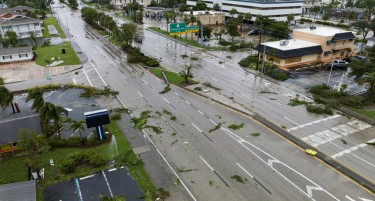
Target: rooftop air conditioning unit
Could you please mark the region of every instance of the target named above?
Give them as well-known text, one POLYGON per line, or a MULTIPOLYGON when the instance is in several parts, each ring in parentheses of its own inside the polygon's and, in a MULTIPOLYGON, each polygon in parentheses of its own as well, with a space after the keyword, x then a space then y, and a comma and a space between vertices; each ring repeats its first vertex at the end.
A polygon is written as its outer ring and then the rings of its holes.
POLYGON ((280 46, 287 46, 289 44, 289 40, 282 40, 279 42, 280 46))

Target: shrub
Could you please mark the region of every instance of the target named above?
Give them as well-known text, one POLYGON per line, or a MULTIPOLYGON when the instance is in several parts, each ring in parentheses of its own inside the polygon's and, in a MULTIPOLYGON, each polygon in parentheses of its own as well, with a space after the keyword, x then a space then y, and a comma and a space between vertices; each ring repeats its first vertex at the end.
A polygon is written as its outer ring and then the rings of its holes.
POLYGON ((238 48, 239 50, 239 47, 238 46, 233 44, 233 46, 232 44, 229 48, 230 51, 237 51, 238 48))
POLYGON ((256 63, 257 61, 257 57, 255 56, 249 56, 241 60, 238 64, 242 67, 251 67, 252 62, 253 63, 256 63))
POLYGON ((225 39, 220 39, 218 44, 224 46, 233 45, 234 43, 229 41, 223 40, 225 39))
POLYGON ((75 146, 85 145, 87 142, 87 137, 82 137, 82 139, 79 137, 72 137, 65 139, 61 139, 57 137, 52 137, 48 139, 48 143, 51 147, 56 148, 60 147, 75 146))
POLYGON ((232 124, 227 127, 234 130, 235 130, 239 129, 243 127, 244 127, 244 123, 240 123, 242 124, 232 124))
POLYGON ((48 46, 50 46, 51 43, 50 40, 45 40, 42 45, 43 47, 48 46))
POLYGON ((107 159, 105 158, 103 154, 91 151, 87 152, 81 152, 77 151, 69 154, 60 162, 60 170, 65 173, 70 173, 74 172, 77 167, 81 165, 87 165, 93 167, 99 167, 104 165, 107 163, 107 159))
POLYGON ((308 112, 319 114, 325 114, 332 115, 333 113, 332 109, 331 107, 327 105, 325 106, 311 105, 307 105, 306 108, 308 112))
POLYGON ((266 75, 267 75, 277 80, 283 81, 288 79, 289 78, 287 74, 285 72, 275 69, 270 69, 266 71, 266 75))
POLYGON ((120 113, 115 113, 110 116, 111 120, 115 120, 113 121, 117 120, 120 120, 122 118, 120 113))

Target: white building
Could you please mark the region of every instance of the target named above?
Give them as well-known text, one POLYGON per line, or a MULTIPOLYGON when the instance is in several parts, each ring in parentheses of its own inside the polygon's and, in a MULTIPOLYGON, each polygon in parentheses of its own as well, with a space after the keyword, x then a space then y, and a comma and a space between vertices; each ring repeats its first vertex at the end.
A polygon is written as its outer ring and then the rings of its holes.
MULTIPOLYGON (((221 11, 225 12, 226 16, 230 16, 229 11, 234 8, 240 13, 251 13, 253 17, 252 20, 253 22, 255 20, 257 15, 261 15, 269 17, 270 19, 274 19, 278 21, 287 21, 287 14, 293 14, 295 19, 296 20, 300 20, 302 12, 303 0, 242 0, 204 0, 203 2, 210 8, 212 9, 215 3, 219 4, 221 11)), ((194 6, 198 0, 187 0, 187 5, 194 6)))
POLYGON ((29 32, 34 31, 37 37, 42 37, 41 25, 42 21, 38 19, 31 18, 11 13, 6 13, 1 15, 0 16, 0 32, 3 36, 9 30, 15 32, 20 39, 27 38, 29 37, 29 32))
POLYGON ((31 60, 33 57, 32 47, 31 46, 28 46, 24 47, 20 47, 10 48, 0 49, 0 63, 14 62, 19 61, 24 61, 31 60))
POLYGON ((375 37, 370 37, 372 38, 367 38, 367 44, 365 44, 369 47, 373 47, 375 44, 375 37))

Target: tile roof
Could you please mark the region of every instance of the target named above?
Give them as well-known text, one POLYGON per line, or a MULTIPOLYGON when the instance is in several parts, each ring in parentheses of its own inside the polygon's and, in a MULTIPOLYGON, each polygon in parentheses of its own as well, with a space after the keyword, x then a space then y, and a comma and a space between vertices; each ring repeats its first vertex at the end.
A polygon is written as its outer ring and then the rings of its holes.
POLYGON ((31 181, 26 181, 1 185, 0 186, 0 200, 8 201, 12 200, 16 201, 36 201, 36 184, 35 180, 29 180, 31 181))

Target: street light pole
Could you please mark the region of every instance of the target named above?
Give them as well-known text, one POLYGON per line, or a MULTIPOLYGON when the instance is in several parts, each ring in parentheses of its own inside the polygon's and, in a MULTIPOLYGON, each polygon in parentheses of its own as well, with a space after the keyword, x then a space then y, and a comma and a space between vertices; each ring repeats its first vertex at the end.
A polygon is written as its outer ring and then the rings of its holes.
POLYGON ((330 80, 333 67, 333 63, 332 61, 330 71, 327 83, 328 88, 329 86, 330 80))

